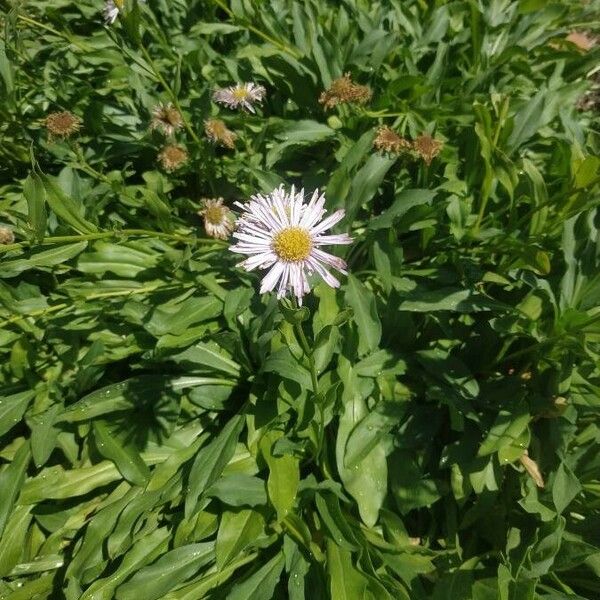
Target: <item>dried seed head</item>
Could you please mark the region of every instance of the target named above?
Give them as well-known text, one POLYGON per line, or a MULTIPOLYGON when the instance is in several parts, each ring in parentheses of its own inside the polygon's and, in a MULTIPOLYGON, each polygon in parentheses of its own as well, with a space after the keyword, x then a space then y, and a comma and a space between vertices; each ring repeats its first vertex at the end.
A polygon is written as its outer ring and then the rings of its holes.
POLYGON ((208 236, 220 239, 227 239, 230 235, 233 229, 234 225, 233 213, 228 207, 223 204, 224 198, 220 197, 215 199, 202 199, 203 206, 197 213, 203 217, 205 229, 208 236))
POLYGON ((377 151, 398 154, 411 150, 411 145, 410 141, 400 136, 389 127, 383 126, 378 129, 377 134, 373 142, 373 145, 377 151))
POLYGON ((545 486, 543 477, 538 466, 537 462, 530 458, 526 449, 524 453, 519 459, 521 463, 531 477, 534 481, 537 487, 542 488, 545 486))
POLYGON ((179 168, 187 162, 188 154, 184 147, 179 145, 171 144, 164 147, 158 156, 158 158, 163 167, 167 172, 171 172, 179 168))
POLYGON ((82 121, 80 118, 68 111, 53 112, 49 114, 44 121, 45 126, 51 138, 55 137, 64 139, 71 136, 80 129, 82 121))
POLYGON ((325 109, 330 109, 339 104, 348 103, 364 104, 370 100, 372 96, 372 91, 368 86, 357 84, 352 82, 350 73, 346 73, 344 76, 334 80, 329 88, 321 93, 319 99, 319 103, 323 104, 325 109))
POLYGON ((227 128, 226 124, 221 119, 208 119, 204 121, 205 133, 208 139, 215 144, 219 143, 221 145, 227 148, 233 149, 235 146, 235 141, 237 138, 237 134, 227 128))
POLYGON ((167 136, 171 136, 176 131, 183 127, 183 120, 180 112, 174 107, 172 103, 160 104, 154 107, 152 120, 150 126, 151 130, 157 129, 163 132, 167 136))
POLYGON ((424 161, 428 165, 430 165, 433 159, 439 154, 443 147, 443 142, 435 139, 428 134, 424 134, 416 138, 413 142, 413 149, 424 161))
POLYGON ((576 46, 580 50, 586 52, 592 49, 596 46, 598 42, 598 38, 585 32, 579 31, 573 31, 566 37, 566 41, 570 42, 576 46))
POLYGON ((15 243, 15 237, 13 231, 8 227, 4 226, 0 226, 0 245, 9 245, 15 243))

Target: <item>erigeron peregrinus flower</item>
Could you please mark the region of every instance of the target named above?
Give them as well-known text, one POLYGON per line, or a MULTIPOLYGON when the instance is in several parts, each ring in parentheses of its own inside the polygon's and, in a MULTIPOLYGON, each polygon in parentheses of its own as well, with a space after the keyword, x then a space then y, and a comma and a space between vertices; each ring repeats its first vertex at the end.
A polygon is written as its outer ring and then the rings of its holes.
POLYGON ((174 144, 171 144, 164 147, 158 156, 158 158, 166 172, 171 172, 177 169, 187 162, 188 156, 186 149, 182 146, 174 144))
MULTIPOLYGON (((120 13, 124 9, 125 5, 125 0, 106 0, 103 12, 104 19, 106 24, 110 25, 114 24, 120 13)), ((141 2, 145 2, 147 0, 138 0, 141 2)))
POLYGON ((227 128, 226 124, 222 120, 210 118, 204 121, 205 134, 210 141, 216 144, 218 143, 225 147, 232 149, 235 147, 235 141, 237 137, 237 134, 227 128))
POLYGON ((310 291, 308 275, 316 272, 330 287, 339 287, 340 283, 329 271, 328 266, 346 274, 345 260, 321 250, 322 245, 351 244, 352 240, 347 234, 323 235, 344 217, 344 210, 339 210, 326 217, 325 196, 316 189, 309 201, 305 204, 304 189, 297 192, 293 186, 289 192, 281 186, 267 195, 256 194, 245 204, 235 203, 243 211, 236 224, 236 230, 233 235, 239 241, 230 248, 233 252, 250 255, 238 265, 249 271, 257 268, 268 270, 262 281, 260 294, 277 289, 277 297, 281 298, 291 291, 301 305, 303 296, 310 291))
POLYGON ((224 201, 222 197, 214 199, 203 199, 203 208, 197 212, 203 217, 205 230, 208 236, 220 239, 227 239, 230 235, 234 226, 234 220, 232 211, 228 207, 223 204, 224 201))
POLYGON ((227 106, 233 109, 240 107, 250 112, 255 113, 253 104, 262 102, 266 95, 266 88, 253 82, 248 83, 239 83, 235 85, 224 88, 217 89, 213 94, 213 101, 227 106))
POLYGON ((163 132, 165 136, 172 136, 174 132, 182 128, 183 126, 183 121, 180 111, 171 103, 164 104, 160 103, 154 107, 152 112, 153 116, 150 126, 151 130, 158 129, 163 132))
POLYGON ((48 114, 44 121, 45 126, 51 138, 57 137, 64 139, 71 136, 80 129, 82 121, 80 118, 68 111, 61 111, 48 114))

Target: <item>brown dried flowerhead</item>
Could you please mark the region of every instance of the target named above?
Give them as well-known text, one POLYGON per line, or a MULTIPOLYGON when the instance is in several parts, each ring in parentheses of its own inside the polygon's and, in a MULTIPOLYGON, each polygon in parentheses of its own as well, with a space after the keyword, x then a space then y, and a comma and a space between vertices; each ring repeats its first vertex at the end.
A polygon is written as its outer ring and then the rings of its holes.
POLYGON ((235 146, 235 141, 237 138, 237 134, 227 128, 226 124, 221 119, 212 119, 212 118, 204 121, 205 134, 210 141, 216 144, 219 144, 227 148, 233 149, 235 146))
POLYGON ((167 136, 171 136, 176 131, 183 127, 183 120, 181 114, 178 109, 174 107, 172 103, 164 104, 160 103, 154 107, 152 120, 150 126, 151 130, 157 129, 163 132, 167 136))
POLYGON ((325 109, 330 109, 339 104, 347 103, 364 104, 370 100, 372 96, 372 91, 368 86, 357 84, 352 82, 350 73, 346 73, 343 77, 338 78, 334 80, 329 88, 321 93, 319 99, 319 103, 323 104, 325 109))
POLYGON ((188 154, 186 150, 183 146, 171 144, 164 147, 158 156, 158 158, 163 167, 168 173, 176 170, 188 161, 188 154))
POLYGON ((443 147, 443 142, 435 139, 428 134, 424 134, 416 138, 413 142, 413 149, 423 160, 428 165, 430 165, 432 161, 441 151, 443 147))
POLYGON ((9 245, 15 243, 15 237, 13 231, 8 227, 4 226, 0 226, 0 245, 9 245))
POLYGON ((586 32, 580 31, 573 31, 566 37, 566 41, 570 42, 576 46, 580 51, 586 52, 592 49, 596 46, 598 42, 598 38, 586 32))
POLYGON ((388 126, 381 126, 378 130, 373 145, 377 151, 398 154, 411 150, 411 142, 408 140, 400 136, 388 126))
POLYGON ((220 239, 227 239, 230 235, 233 229, 234 225, 233 213, 228 207, 223 204, 224 201, 222 197, 214 199, 202 199, 203 206, 197 213, 203 217, 205 229, 208 236, 220 239))
POLYGON ((45 126, 51 138, 60 138, 64 139, 71 136, 80 129, 82 121, 80 118, 68 111, 61 111, 48 114, 44 121, 45 126))

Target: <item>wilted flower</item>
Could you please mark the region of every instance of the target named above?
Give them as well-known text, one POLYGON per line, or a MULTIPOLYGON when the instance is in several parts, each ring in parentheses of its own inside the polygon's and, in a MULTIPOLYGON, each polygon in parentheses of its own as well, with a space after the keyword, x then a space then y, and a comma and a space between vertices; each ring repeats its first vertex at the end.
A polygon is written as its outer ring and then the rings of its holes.
POLYGON ((219 143, 223 146, 232 149, 235 147, 235 141, 237 137, 237 134, 227 128, 226 124, 222 120, 216 119, 208 119, 204 121, 205 132, 208 139, 214 143, 219 143))
POLYGON ((440 152, 443 147, 443 142, 435 139, 428 134, 424 134, 416 138, 413 142, 413 148, 424 161, 428 165, 430 165, 432 161, 440 152))
POLYGON ((178 109, 174 107, 172 103, 164 104, 160 103, 155 106, 152 112, 153 116, 150 126, 151 130, 159 129, 167 136, 171 136, 177 130, 181 129, 183 126, 183 120, 181 114, 178 109))
POLYGON ((15 243, 15 237, 13 231, 8 227, 4 226, 0 226, 0 245, 9 245, 15 243))
POLYGON ((269 269, 262 282, 260 293, 271 291, 277 286, 277 297, 282 298, 289 290, 301 304, 303 296, 310 291, 307 275, 316 272, 330 287, 337 287, 341 284, 328 270, 326 266, 332 267, 345 274, 346 265, 345 261, 320 249, 321 245, 348 244, 353 241, 347 234, 322 235, 344 217, 344 210, 339 210, 325 218, 325 196, 316 189, 308 203, 304 204, 304 190, 296 192, 294 186, 289 193, 281 186, 267 195, 255 194, 247 204, 236 203, 244 212, 237 222, 237 230, 233 235, 239 242, 230 248, 233 252, 250 255, 239 265, 248 271, 255 269, 269 269))
POLYGON ((68 111, 62 111, 49 114, 44 121, 45 126, 51 137, 67 138, 75 133, 80 129, 82 121, 80 118, 68 111))
POLYGON ((164 147, 158 156, 158 158, 166 172, 171 172, 177 169, 187 162, 188 154, 184 147, 179 145, 171 144, 164 147))
POLYGON ((213 101, 227 106, 233 109, 240 107, 254 113, 253 103, 261 103, 266 95, 266 89, 261 85, 251 82, 249 83, 239 83, 233 86, 217 89, 213 94, 213 101))
POLYGON ((203 208, 197 213, 203 217, 205 230, 208 236, 220 239, 227 239, 230 235, 234 227, 233 218, 233 213, 228 207, 223 205, 223 197, 215 199, 203 199, 203 208))
POLYGON ((368 86, 357 84, 352 82, 350 73, 346 73, 343 77, 338 78, 334 80, 329 88, 321 93, 319 99, 319 103, 323 104, 326 109, 330 109, 339 104, 346 103, 352 103, 363 104, 369 101, 372 96, 372 91, 368 86))
POLYGON ((408 140, 400 136, 388 126, 383 126, 378 129, 377 134, 373 142, 373 146, 379 151, 397 154, 411 149, 411 142, 408 140))
POLYGON ((585 32, 577 31, 572 31, 566 38, 567 41, 573 43, 579 49, 586 52, 592 49, 597 43, 597 39, 593 36, 589 35, 585 32))

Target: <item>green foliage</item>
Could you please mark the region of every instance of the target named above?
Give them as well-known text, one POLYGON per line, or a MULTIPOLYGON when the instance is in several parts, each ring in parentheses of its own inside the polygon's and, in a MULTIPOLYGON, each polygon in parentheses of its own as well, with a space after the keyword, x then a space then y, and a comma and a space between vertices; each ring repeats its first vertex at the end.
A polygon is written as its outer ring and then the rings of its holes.
POLYGON ((100 0, 3 2, 0 50, 0 214, 16 241, 0 246, 0 599, 214 599, 593 600, 600 597, 600 427, 600 168, 597 114, 577 108, 600 50, 583 51, 565 37, 574 29, 597 28, 598 0, 378 1, 127 0, 113 25, 103 25, 100 0), (339 229, 351 233, 355 243, 341 249, 350 273, 336 290, 316 281, 302 308, 258 292, 258 276, 239 269, 227 242, 206 236, 198 213, 201 198, 223 196, 228 205, 281 184, 326 191, 327 209, 347 211, 339 229), (184 121, 171 140, 185 146, 189 160, 175 172, 164 171, 157 157, 168 138, 148 126, 157 103, 174 103, 184 121), (372 145, 382 124, 410 141, 429 133, 444 146, 430 163, 413 153, 378 153, 372 145), (268 94, 255 113, 232 111, 211 101, 214 88, 255 80, 268 94), (324 109, 319 94, 345 73, 374 92, 369 103, 324 109), (65 109, 81 118, 81 129, 69 138, 48 136, 46 115, 65 109), (211 144, 202 131, 207 118, 220 118, 237 136, 234 149, 211 144))

